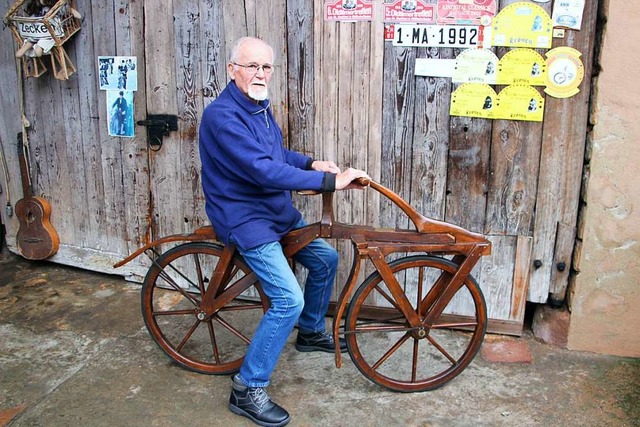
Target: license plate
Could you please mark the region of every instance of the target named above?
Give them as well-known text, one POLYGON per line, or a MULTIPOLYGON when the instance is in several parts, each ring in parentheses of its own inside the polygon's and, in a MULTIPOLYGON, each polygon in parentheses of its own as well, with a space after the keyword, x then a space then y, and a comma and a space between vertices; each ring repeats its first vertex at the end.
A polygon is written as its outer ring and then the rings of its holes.
POLYGON ((416 47, 445 47, 468 48, 477 48, 482 47, 483 35, 483 26, 453 25, 412 25, 398 24, 394 26, 393 46, 416 47))

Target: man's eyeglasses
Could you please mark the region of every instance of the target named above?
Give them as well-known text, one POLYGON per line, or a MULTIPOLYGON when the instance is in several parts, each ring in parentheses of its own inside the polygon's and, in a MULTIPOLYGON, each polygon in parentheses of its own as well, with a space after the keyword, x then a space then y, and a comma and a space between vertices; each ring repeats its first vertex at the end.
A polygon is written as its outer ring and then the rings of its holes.
POLYGON ((265 75, 269 75, 273 72, 274 68, 274 66, 270 64, 266 64, 260 65, 253 63, 247 64, 245 65, 233 62, 234 65, 239 66, 245 68, 245 69, 249 74, 254 75, 255 75, 261 68, 265 75))

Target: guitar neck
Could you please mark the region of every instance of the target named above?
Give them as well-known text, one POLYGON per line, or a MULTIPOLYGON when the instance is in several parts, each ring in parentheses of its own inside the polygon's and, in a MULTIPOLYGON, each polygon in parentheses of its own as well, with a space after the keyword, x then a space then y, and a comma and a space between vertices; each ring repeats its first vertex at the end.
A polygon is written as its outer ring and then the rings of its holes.
POLYGON ((25 152, 25 146, 23 140, 23 133, 21 132, 17 134, 18 151, 21 176, 21 180, 24 198, 32 197, 31 182, 30 178, 29 169, 25 152))

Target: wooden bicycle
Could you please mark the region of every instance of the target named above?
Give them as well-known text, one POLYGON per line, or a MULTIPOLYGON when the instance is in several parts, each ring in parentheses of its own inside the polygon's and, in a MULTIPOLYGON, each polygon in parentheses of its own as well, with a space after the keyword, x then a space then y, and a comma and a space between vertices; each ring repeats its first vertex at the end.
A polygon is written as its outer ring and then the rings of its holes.
MULTIPOLYGON (((290 232, 281 242, 286 255, 290 257, 317 237, 351 240, 354 253, 349 276, 337 302, 332 331, 335 339, 344 334, 352 361, 365 377, 378 385, 400 392, 426 391, 442 386, 462 372, 474 358, 483 341, 487 325, 487 311, 484 296, 477 282, 470 273, 480 257, 491 252, 491 244, 486 238, 454 225, 424 217, 393 191, 376 182, 367 180, 359 182, 379 192, 400 208, 415 226, 415 230, 386 229, 344 224, 334 221, 332 193, 322 193, 322 215, 320 221, 290 232), (371 260, 373 270, 356 289, 363 261, 371 260)), ((149 333, 161 349, 178 364, 192 371, 209 374, 228 374, 238 370, 254 331, 269 304, 254 273, 249 269, 234 247, 217 242, 215 231, 209 225, 189 234, 167 236, 146 245, 115 265, 120 267, 146 251, 151 251, 152 264, 144 280, 141 293, 142 315, 149 333), (157 249, 160 244, 183 242, 161 254, 157 249)), ((336 367, 341 367, 341 353, 335 352, 336 367)))

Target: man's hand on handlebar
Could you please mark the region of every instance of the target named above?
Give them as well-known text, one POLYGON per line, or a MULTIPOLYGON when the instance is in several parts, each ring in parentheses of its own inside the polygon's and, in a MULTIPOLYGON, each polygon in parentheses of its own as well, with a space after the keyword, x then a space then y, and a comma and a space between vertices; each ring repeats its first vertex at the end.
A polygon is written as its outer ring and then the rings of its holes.
POLYGON ((343 172, 333 161, 323 161, 317 160, 312 163, 311 168, 317 171, 332 173, 336 173, 336 190, 353 189, 361 189, 366 186, 371 179, 366 172, 353 168, 349 168, 343 172), (359 178, 359 182, 355 182, 353 181, 359 178))
POLYGON ((366 172, 353 168, 349 168, 343 172, 337 173, 335 185, 336 190, 357 189, 363 189, 368 183, 371 179, 366 172))

